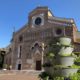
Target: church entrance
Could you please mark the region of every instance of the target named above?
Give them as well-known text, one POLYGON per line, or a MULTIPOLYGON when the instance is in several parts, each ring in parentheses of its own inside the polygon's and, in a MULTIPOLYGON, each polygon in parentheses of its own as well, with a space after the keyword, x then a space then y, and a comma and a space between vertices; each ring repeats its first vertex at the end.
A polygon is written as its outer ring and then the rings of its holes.
POLYGON ((18 64, 18 70, 21 70, 21 64, 18 64))
POLYGON ((36 62, 36 70, 41 70, 42 66, 41 64, 41 60, 37 61, 36 62))
POLYGON ((16 69, 17 70, 21 70, 22 68, 22 63, 21 59, 18 59, 16 62, 15 70, 16 69))

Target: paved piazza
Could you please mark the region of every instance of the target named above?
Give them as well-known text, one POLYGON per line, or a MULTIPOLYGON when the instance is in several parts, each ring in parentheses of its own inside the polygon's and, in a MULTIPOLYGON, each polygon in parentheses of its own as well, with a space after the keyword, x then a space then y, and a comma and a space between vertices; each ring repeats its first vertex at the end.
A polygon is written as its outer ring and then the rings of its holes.
POLYGON ((22 70, 24 71, 0 71, 0 80, 40 80, 38 77, 38 76, 40 73, 41 72, 33 71, 26 71, 22 70))

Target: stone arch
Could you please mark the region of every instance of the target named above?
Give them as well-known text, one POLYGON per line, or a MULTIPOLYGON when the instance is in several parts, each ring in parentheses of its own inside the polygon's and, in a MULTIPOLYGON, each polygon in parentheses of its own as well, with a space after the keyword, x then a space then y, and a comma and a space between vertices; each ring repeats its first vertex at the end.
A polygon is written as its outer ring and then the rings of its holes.
POLYGON ((33 64, 32 64, 34 69, 38 70, 42 70, 43 58, 44 52, 44 48, 45 44, 43 42, 35 41, 31 46, 32 50, 31 48, 31 55, 33 60, 33 64), (36 47, 37 46, 39 47, 36 47))
POLYGON ((42 70, 42 54, 38 49, 34 52, 33 56, 34 64, 34 69, 37 70, 42 70))
POLYGON ((42 47, 42 42, 36 41, 31 45, 31 49, 34 49, 35 45, 36 46, 42 47))

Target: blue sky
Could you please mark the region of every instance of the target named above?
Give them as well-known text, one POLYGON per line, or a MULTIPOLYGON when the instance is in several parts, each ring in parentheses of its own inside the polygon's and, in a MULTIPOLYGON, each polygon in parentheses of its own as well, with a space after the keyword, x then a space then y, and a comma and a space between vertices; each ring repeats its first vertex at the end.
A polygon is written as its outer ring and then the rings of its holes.
POLYGON ((49 8, 55 16, 69 18, 74 18, 76 24, 78 28, 79 31, 80 29, 80 8, 79 10, 80 6, 80 0, 0 0, 0 48, 2 47, 6 47, 10 42, 10 40, 12 36, 13 28, 14 28, 14 26, 16 31, 20 29, 23 25, 27 23, 28 19, 28 15, 30 11, 31 11, 38 6, 48 6, 49 8))

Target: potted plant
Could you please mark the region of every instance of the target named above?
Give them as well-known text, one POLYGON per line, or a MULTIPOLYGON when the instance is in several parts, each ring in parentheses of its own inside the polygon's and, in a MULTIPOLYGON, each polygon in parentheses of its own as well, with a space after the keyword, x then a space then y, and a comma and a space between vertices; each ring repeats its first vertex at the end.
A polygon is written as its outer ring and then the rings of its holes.
MULTIPOLYGON (((61 37, 63 38, 60 38, 58 43, 56 42, 58 44, 51 44, 50 49, 51 47, 50 51, 51 52, 47 54, 46 57, 47 59, 48 57, 46 64, 44 62, 44 69, 46 73, 48 73, 49 78, 51 75, 52 79, 50 80, 65 80, 67 76, 67 79, 70 79, 70 75, 71 76, 77 73, 77 72, 80 67, 80 66, 76 65, 74 65, 75 57, 74 53, 73 52, 73 46, 71 44, 71 39, 66 37, 61 37), (55 78, 56 77, 58 78, 55 78)), ((47 77, 46 79, 48 79, 47 77)), ((45 80, 44 78, 43 80, 45 80)))
POLYGON ((56 56, 56 64, 60 64, 60 65, 69 66, 73 65, 74 62, 74 59, 75 59, 72 52, 73 52, 73 46, 71 45, 71 39, 66 37, 63 37, 59 39, 61 41, 59 41, 60 43, 59 44, 61 44, 61 48, 60 51, 58 52, 58 55, 56 56), (65 44, 67 44, 65 45, 65 44), (66 46, 66 45, 68 45, 66 46), (65 42, 65 43, 64 42, 65 42))
POLYGON ((58 54, 62 56, 70 56, 72 53, 73 52, 73 48, 71 47, 67 47, 63 46, 60 50, 58 54))
POLYGON ((80 67, 80 66, 74 65, 70 66, 66 66, 66 67, 63 65, 57 65, 55 66, 56 68, 55 73, 57 76, 70 77, 68 76, 75 74, 73 73, 77 73, 77 72, 80 67))
POLYGON ((42 80, 48 80, 49 76, 49 74, 45 72, 43 72, 40 74, 39 75, 40 80, 44 79, 42 80))
POLYGON ((59 40, 61 45, 66 45, 64 46, 70 45, 71 41, 71 39, 67 37, 61 37, 59 40))
POLYGON ((73 50, 73 47, 71 45, 71 40, 72 39, 63 37, 61 38, 60 39, 60 43, 62 47, 61 47, 60 51, 59 51, 57 56, 56 57, 56 64, 54 64, 59 66, 56 66, 56 70, 54 70, 55 74, 58 76, 69 77, 69 75, 72 75, 77 72, 79 67, 75 65, 74 66, 74 62, 75 58, 73 52, 72 54, 73 50))
POLYGON ((55 64, 67 66, 72 66, 74 63, 74 59, 76 59, 72 56, 64 56, 66 57, 62 56, 57 56, 56 59, 56 63, 55 64))
MULTIPOLYGON (((73 53, 73 47, 70 45, 71 46, 67 45, 68 46, 60 45, 62 46, 59 52, 58 51, 58 55, 56 57, 56 63, 62 65, 66 66, 70 66, 73 65, 75 57, 74 59, 74 57, 72 51, 73 53)), ((68 39, 70 40, 69 37, 68 39)), ((62 38, 61 37, 61 39, 62 39, 62 38)), ((65 37, 65 39, 66 39, 66 38, 65 37)))

